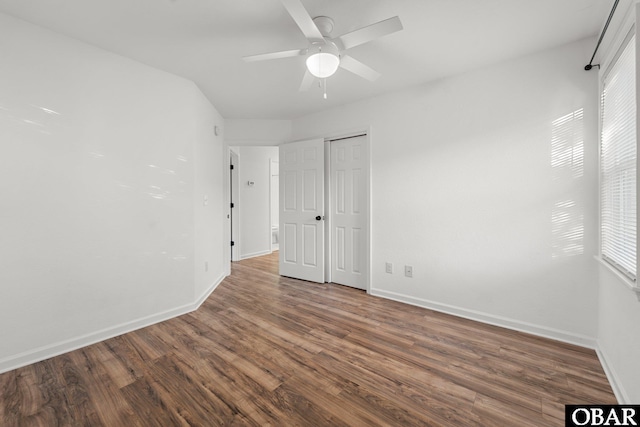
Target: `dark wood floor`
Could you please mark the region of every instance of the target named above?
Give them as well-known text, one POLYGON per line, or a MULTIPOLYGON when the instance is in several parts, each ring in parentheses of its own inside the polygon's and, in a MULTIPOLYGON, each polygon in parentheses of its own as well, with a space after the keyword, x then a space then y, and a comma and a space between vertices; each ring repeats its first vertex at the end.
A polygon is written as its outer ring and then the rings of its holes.
POLYGON ((176 425, 341 426, 409 425, 486 426, 563 426, 564 404, 615 403, 615 398, 593 351, 370 296, 361 291, 337 285, 307 283, 277 276, 277 255, 233 263, 232 273, 196 312, 57 357, 0 375, 0 426, 172 426, 176 425))

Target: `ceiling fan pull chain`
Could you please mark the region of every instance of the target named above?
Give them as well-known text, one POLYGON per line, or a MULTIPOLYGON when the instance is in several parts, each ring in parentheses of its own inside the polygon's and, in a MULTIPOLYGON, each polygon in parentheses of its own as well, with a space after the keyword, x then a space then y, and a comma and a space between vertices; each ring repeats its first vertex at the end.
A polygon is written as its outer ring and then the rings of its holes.
POLYGON ((324 99, 327 99, 327 79, 325 79, 327 78, 323 79, 324 89, 324 99))

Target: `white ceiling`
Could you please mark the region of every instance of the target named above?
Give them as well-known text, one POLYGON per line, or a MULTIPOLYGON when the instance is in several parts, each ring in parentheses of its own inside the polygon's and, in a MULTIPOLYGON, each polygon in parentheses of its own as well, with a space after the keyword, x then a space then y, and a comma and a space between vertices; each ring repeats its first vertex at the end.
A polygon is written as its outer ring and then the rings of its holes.
POLYGON ((279 0, 0 0, 0 11, 194 81, 225 118, 288 119, 379 94, 475 69, 480 67, 598 34, 612 6, 610 0, 302 0, 311 16, 331 16, 335 22, 334 36, 398 15, 403 22, 404 30, 348 50, 350 55, 382 73, 382 77, 372 84, 341 69, 327 81, 329 99, 324 100, 317 85, 307 93, 297 92, 304 73, 304 57, 249 63, 242 61, 241 56, 307 47, 306 40, 279 0))

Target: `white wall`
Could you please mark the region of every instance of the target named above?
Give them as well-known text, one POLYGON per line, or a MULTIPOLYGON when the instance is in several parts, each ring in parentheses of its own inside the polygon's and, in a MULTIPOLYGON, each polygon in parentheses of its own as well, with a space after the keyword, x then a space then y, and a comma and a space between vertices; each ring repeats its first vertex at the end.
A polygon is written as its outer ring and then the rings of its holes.
POLYGON ((195 195, 194 200, 195 222, 194 234, 195 240, 195 268, 196 284, 194 298, 200 303, 228 273, 230 260, 229 247, 229 219, 227 218, 229 205, 227 192, 229 175, 227 149, 223 142, 223 118, 198 89, 195 93, 194 104, 196 108, 191 118, 191 123, 196 133, 193 141, 195 149, 193 160, 195 165, 195 195), (219 134, 215 136, 214 129, 217 125, 219 134))
POLYGON ((600 266, 599 271, 600 288, 599 299, 598 344, 599 351, 617 396, 620 403, 635 404, 640 403, 640 369, 638 365, 640 358, 640 299, 626 286, 621 281, 608 267, 600 266))
POLYGON ((225 139, 230 146, 276 146, 286 141, 290 141, 292 129, 292 122, 289 120, 270 120, 248 119, 225 119, 225 139))
POLYGON ((598 286, 593 256, 597 251, 596 223, 597 177, 597 75, 582 70, 595 42, 586 40, 441 81, 344 106, 293 120, 293 140, 371 128, 372 168, 372 294, 382 296, 593 347, 596 335, 598 286), (413 265, 413 279, 403 277, 403 265, 413 265), (395 263, 394 275, 385 274, 385 261, 395 263))
MULTIPOLYGON (((601 264, 598 271, 600 287, 599 296, 598 346, 601 358, 606 369, 620 403, 640 403, 640 294, 636 294, 615 274, 607 267, 601 264)), ((640 8, 635 1, 623 0, 619 5, 614 19, 609 29, 600 54, 602 59, 596 62, 607 63, 616 52, 621 41, 634 21, 640 22, 640 8)), ((640 77, 640 45, 636 37, 636 70, 640 77)), ((640 91, 636 94, 638 106, 640 104, 640 91)), ((640 108, 639 110, 638 123, 640 123, 640 108)))
POLYGON ((0 158, 0 257, 2 264, 0 271, 0 372, 193 309, 223 276, 219 237, 223 231, 223 203, 220 168, 222 164, 222 142, 214 137, 211 124, 222 120, 193 83, 1 14, 0 19, 0 140, 3 148, 0 158), (201 201, 204 194, 210 195, 210 204, 205 207, 201 201), (205 259, 211 261, 206 275, 202 267, 205 259))
POLYGON ((271 199, 270 188, 271 184, 270 165, 271 160, 277 160, 279 151, 278 147, 267 146, 263 147, 243 147, 232 147, 239 157, 239 200, 237 206, 239 214, 240 232, 240 258, 243 259, 271 253, 271 224, 270 220, 271 208, 271 199), (253 182, 253 185, 248 185, 249 181, 253 182))

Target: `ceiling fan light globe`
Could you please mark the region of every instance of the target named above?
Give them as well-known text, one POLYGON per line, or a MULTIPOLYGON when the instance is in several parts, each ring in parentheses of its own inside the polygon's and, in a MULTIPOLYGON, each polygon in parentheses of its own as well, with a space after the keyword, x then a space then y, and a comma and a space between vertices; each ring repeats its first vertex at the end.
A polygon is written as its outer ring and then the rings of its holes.
POLYGON ((326 78, 334 74, 338 69, 340 62, 340 58, 335 54, 328 52, 318 52, 309 56, 306 61, 307 68, 312 75, 318 78, 326 78))

